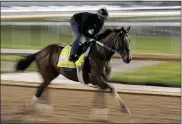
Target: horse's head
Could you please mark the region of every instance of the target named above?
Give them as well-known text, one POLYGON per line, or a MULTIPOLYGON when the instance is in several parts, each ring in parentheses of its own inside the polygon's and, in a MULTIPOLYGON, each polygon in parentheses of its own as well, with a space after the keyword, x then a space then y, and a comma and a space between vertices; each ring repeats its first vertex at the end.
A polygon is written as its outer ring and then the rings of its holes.
POLYGON ((106 51, 106 49, 101 49, 100 48, 99 53, 103 53, 102 56, 107 56, 106 59, 107 57, 110 61, 111 56, 116 52, 120 54, 122 58, 125 63, 130 63, 132 57, 131 57, 130 53, 130 49, 129 44, 130 46, 130 41, 128 33, 130 29, 130 27, 129 27, 126 29, 122 27, 121 28, 109 29, 106 30, 102 33, 97 36, 97 40, 98 40, 104 44, 104 45, 108 47, 106 51), (104 51, 106 52, 103 52, 104 51))
POLYGON ((117 52, 118 51, 122 58, 125 63, 130 63, 130 62, 132 58, 130 52, 130 39, 128 33, 130 29, 130 25, 126 30, 124 27, 115 29, 114 30, 116 37, 115 41, 114 42, 114 48, 117 52))

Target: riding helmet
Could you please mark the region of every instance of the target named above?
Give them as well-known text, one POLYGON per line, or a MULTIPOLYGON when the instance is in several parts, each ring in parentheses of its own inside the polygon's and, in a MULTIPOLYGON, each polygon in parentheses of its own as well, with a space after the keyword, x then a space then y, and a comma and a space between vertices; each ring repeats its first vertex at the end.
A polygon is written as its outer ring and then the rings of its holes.
POLYGON ((97 11, 97 15, 102 18, 107 19, 109 15, 107 9, 106 8, 102 8, 97 11))

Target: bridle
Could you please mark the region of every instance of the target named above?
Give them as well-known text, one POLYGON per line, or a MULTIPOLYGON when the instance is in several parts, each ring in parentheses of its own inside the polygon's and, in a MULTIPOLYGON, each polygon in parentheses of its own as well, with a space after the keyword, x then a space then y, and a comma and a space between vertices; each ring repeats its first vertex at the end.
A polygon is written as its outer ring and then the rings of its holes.
MULTIPOLYGON (((101 43, 101 42, 96 40, 95 42, 97 42, 95 43, 109 50, 109 51, 113 51, 112 52, 117 54, 121 56, 122 59, 124 56, 125 56, 123 51, 122 54, 120 51, 113 49, 109 47, 105 44, 101 43)), ((117 38, 114 42, 116 46, 116 42, 117 44, 116 40, 118 40, 117 38)), ((128 48, 127 51, 130 51, 128 48)), ((126 35, 127 35, 127 34, 126 33, 126 35)))

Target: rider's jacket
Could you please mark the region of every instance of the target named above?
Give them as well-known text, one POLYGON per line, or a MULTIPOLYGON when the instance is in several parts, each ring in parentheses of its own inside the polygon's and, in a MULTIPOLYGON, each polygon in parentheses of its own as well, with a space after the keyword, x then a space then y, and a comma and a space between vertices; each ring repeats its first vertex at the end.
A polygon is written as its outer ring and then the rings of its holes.
POLYGON ((104 21, 100 19, 99 18, 97 14, 85 12, 81 12, 83 13, 78 13, 73 15, 71 18, 72 20, 76 21, 79 25, 79 32, 86 36, 90 38, 93 38, 101 29, 104 24, 104 21), (90 28, 91 29, 94 31, 91 33, 89 33, 90 28))

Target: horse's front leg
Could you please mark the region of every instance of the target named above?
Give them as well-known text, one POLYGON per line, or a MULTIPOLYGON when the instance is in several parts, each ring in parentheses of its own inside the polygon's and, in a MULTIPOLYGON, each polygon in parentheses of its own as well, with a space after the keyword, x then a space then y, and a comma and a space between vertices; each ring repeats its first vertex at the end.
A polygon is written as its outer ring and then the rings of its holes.
POLYGON ((121 98, 116 91, 114 87, 106 83, 108 87, 111 91, 112 94, 115 99, 119 104, 121 108, 121 111, 127 113, 131 114, 130 110, 129 109, 122 99, 121 98))
POLYGON ((97 80, 94 82, 98 82, 97 83, 102 90, 107 90, 107 89, 111 90, 111 92, 116 101, 118 102, 121 108, 121 111, 127 113, 131 114, 128 108, 125 104, 124 102, 120 97, 113 86, 109 85, 104 79, 102 76, 95 72, 96 73, 91 73, 95 76, 92 77, 97 80))
MULTIPOLYGON (((91 61, 91 65, 93 66, 91 70, 91 79, 93 80, 92 83, 95 82, 95 84, 99 86, 102 90, 105 90, 110 89, 112 94, 116 100, 120 105, 121 109, 121 111, 128 113, 130 113, 131 114, 127 106, 126 106, 124 102, 120 97, 116 91, 115 88, 108 84, 106 81, 107 77, 105 80, 104 76, 104 72, 105 72, 104 68, 106 64, 102 62, 97 62, 100 64, 96 65, 93 61, 91 61)), ((107 75, 111 72, 109 70, 107 75)))

